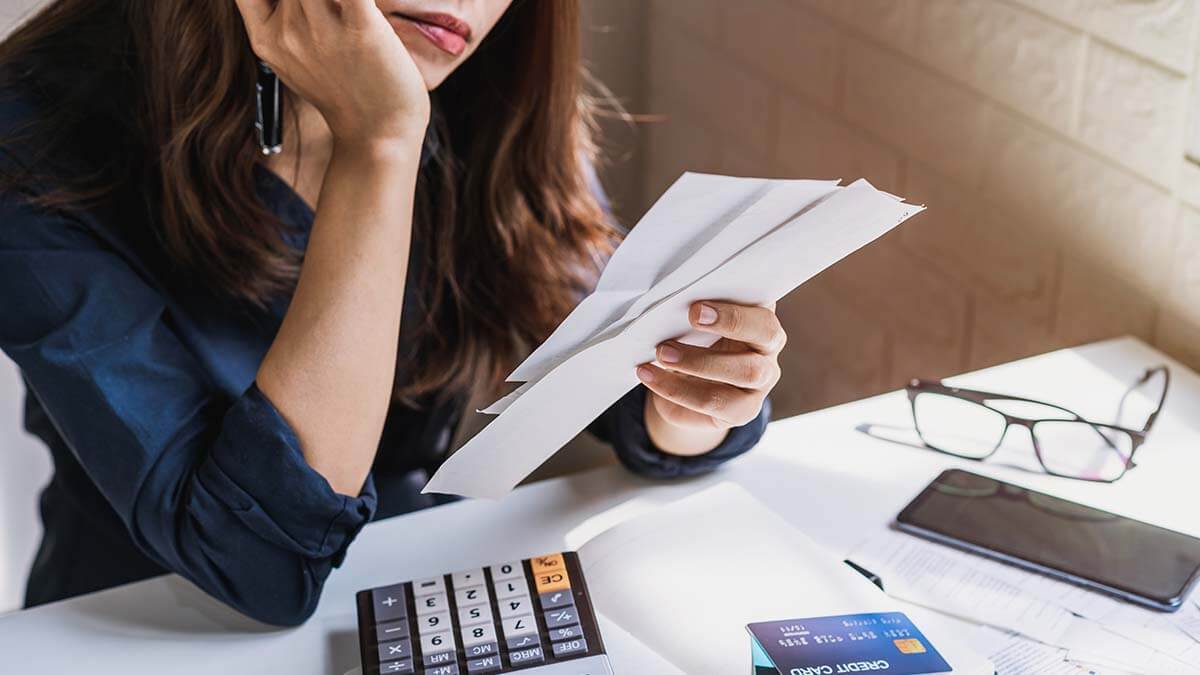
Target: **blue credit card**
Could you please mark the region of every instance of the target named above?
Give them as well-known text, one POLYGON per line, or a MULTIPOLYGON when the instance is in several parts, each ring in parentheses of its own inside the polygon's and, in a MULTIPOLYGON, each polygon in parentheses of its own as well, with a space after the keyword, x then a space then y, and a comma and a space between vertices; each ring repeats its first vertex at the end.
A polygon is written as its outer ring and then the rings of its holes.
POLYGON ((755 623, 746 626, 756 643, 753 653, 756 666, 773 666, 780 675, 840 675, 852 673, 885 673, 889 675, 910 675, 952 672, 952 668, 941 656, 930 642, 902 612, 858 614, 755 623))

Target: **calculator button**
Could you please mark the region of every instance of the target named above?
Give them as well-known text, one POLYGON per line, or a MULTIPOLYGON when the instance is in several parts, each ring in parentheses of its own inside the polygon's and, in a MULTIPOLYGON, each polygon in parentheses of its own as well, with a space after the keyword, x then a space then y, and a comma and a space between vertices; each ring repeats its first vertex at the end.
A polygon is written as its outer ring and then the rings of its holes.
POLYGON ((527 614, 533 611, 532 601, 529 595, 525 595, 504 600, 498 602, 501 619, 507 619, 527 614))
POLYGON ((497 637, 494 625, 490 623, 486 623, 462 629, 461 632, 464 648, 486 643, 495 642, 497 637))
POLYGON ((541 641, 537 635, 517 635, 517 638, 504 638, 505 651, 512 651, 533 649, 533 647, 541 646, 541 641))
POLYGON ((388 674, 411 675, 415 672, 413 662, 408 659, 403 661, 393 661, 381 664, 378 672, 388 674))
POLYGON ((544 617, 547 627, 551 629, 574 625, 579 623, 578 613, 573 606, 545 612, 544 617))
POLYGON ((377 623, 405 618, 407 616, 406 591, 404 584, 398 584, 375 589, 371 590, 374 610, 374 616, 377 623))
POLYGON ((531 614, 502 620, 502 629, 506 638, 508 638, 525 635, 536 635, 537 631, 537 626, 535 618, 531 614))
POLYGON ((504 600, 509 598, 529 594, 528 585, 524 578, 520 578, 497 582, 494 586, 497 600, 504 600))
POLYGON ((443 632, 424 635, 420 637, 422 653, 435 653, 456 649, 456 644, 454 638, 453 633, 448 630, 443 632))
POLYGON ((543 610, 550 610, 574 604, 574 598, 572 593, 568 590, 562 590, 539 594, 539 599, 543 610))
POLYGON ((485 577, 482 568, 477 568, 454 573, 451 575, 452 579, 452 584, 455 589, 461 589, 485 585, 485 577))
POLYGON ((409 659, 413 656, 412 646, 408 638, 399 641, 386 643, 378 645, 379 660, 382 662, 404 659, 409 659))
POLYGON ((531 649, 541 646, 542 642, 537 635, 529 634, 531 635, 518 635, 514 637, 504 635, 504 644, 508 646, 508 651, 515 651, 519 649, 531 649))
POLYGON ((466 588, 455 591, 455 598, 458 607, 468 607, 476 605, 488 603, 490 598, 487 588, 483 586, 466 588))
POLYGON ((538 595, 554 592, 570 590, 570 583, 565 570, 558 570, 539 573, 535 573, 534 580, 538 595))
POLYGON ((517 578, 524 578, 524 569, 521 561, 511 561, 489 567, 494 582, 517 578))
POLYGON ((569 626, 549 629, 550 642, 556 642, 577 638, 582 636, 582 628, 578 625, 569 626))
POLYGON ((457 663, 439 666, 425 670, 424 675, 460 675, 460 671, 458 667, 457 663))
POLYGON ((459 623, 464 628, 481 623, 487 623, 492 621, 492 614, 490 606, 486 605, 478 605, 471 607, 462 608, 458 609, 459 623))
POLYGON ((440 612, 444 611, 448 609, 448 599, 445 593, 434 594, 416 598, 416 613, 418 617, 440 612))
POLYGON ((509 656, 509 661, 514 667, 520 665, 541 663, 545 660, 543 651, 540 646, 510 651, 509 656))
POLYGON ((551 555, 539 556, 530 559, 531 567, 535 576, 541 573, 565 570, 565 563, 561 553, 556 553, 551 555))
POLYGON ((418 633, 421 635, 431 634, 451 629, 451 621, 449 612, 440 612, 440 613, 424 616, 417 619, 418 633))
POLYGON ((400 620, 392 622, 378 624, 375 629, 377 642, 384 642, 409 637, 408 620, 400 620))
POLYGON ((581 637, 577 639, 564 642, 552 643, 553 652, 556 657, 560 657, 583 653, 587 652, 587 644, 585 639, 581 637))
POLYGON ((444 576, 437 576, 419 580, 416 580, 412 582, 415 597, 420 597, 432 594, 446 594, 446 589, 444 576))
POLYGON ((455 663, 457 662, 457 654, 454 650, 425 653, 423 661, 425 668, 455 663))
POLYGON ((494 655, 467 661, 467 672, 470 674, 499 672, 502 666, 500 656, 498 655, 494 655))
POLYGON ((498 642, 491 642, 480 644, 469 647, 464 650, 468 659, 482 658, 494 655, 499 655, 500 651, 498 642))

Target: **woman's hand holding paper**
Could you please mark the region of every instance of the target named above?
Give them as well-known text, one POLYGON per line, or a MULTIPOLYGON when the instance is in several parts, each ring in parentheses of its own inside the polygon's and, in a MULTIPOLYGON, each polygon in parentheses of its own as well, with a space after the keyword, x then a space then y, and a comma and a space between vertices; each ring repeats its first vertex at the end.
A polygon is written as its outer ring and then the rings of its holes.
POLYGON ((668 341, 657 345, 656 362, 640 365, 637 370, 638 377, 650 391, 645 410, 647 428, 651 439, 658 448, 671 454, 686 455, 702 454, 718 446, 731 428, 748 423, 758 415, 766 397, 782 375, 777 358, 786 341, 786 335, 772 307, 750 306, 705 300, 691 305, 689 319, 695 329, 719 336, 718 342, 707 348, 668 341))

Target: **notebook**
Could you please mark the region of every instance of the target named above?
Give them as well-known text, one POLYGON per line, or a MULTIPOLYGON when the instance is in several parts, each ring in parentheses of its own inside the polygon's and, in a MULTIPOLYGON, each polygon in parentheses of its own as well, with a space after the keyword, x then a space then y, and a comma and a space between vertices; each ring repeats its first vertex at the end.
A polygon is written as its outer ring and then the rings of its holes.
MULTIPOLYGON (((721 483, 665 506, 633 516, 585 542, 577 550, 596 611, 683 673, 690 675, 724 675, 754 672, 751 664, 752 640, 746 628, 751 624, 803 618, 873 613, 903 612, 917 624, 955 673, 994 674, 993 664, 944 631, 944 625, 927 614, 893 599, 736 484, 721 483)), ((613 671, 621 674, 621 664, 614 658, 613 671)))

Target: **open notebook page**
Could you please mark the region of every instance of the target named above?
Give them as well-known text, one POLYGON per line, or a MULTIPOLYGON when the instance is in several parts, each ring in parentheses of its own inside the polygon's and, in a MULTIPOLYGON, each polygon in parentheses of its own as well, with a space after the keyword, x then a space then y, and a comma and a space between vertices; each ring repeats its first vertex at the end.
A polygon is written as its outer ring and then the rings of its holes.
MULTIPOLYGON (((908 611, 736 485, 723 483, 606 530, 583 545, 578 552, 597 610, 656 651, 677 668, 691 675, 726 675, 750 670, 750 639, 745 627, 748 623, 869 612, 908 611)), ((991 664, 944 633, 922 625, 918 616, 910 615, 957 673, 993 673, 991 664)))
POLYGON ((604 639, 605 649, 614 675, 622 675, 629 673, 652 673, 656 675, 687 675, 664 659, 663 657, 625 630, 619 625, 601 613, 597 613, 597 619, 601 633, 604 639))

